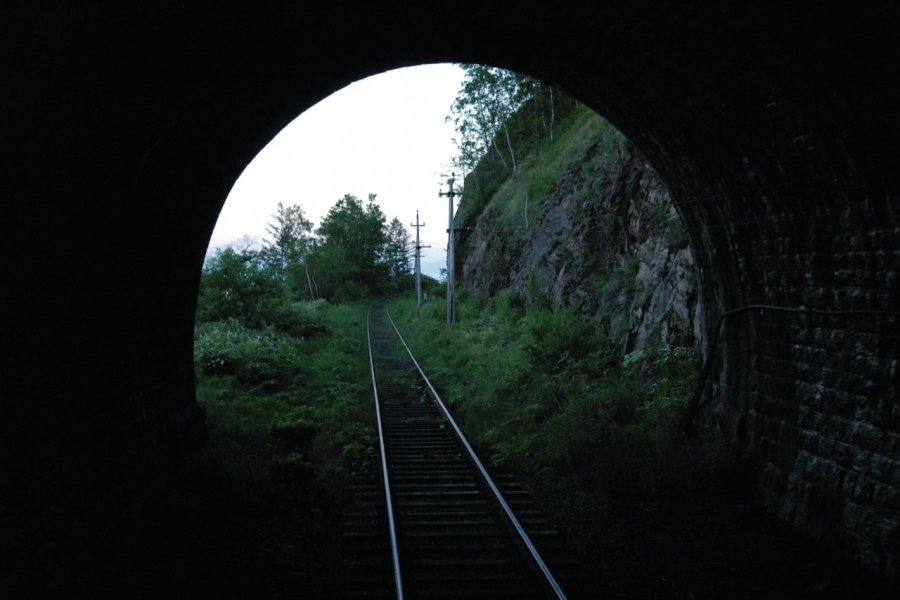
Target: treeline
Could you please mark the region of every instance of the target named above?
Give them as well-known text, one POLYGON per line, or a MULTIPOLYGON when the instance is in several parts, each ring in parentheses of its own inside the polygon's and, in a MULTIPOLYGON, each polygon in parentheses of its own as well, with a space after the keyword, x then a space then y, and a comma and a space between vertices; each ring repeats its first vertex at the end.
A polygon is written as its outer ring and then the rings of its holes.
POLYGON ((410 283, 412 253, 410 236, 397 217, 389 222, 371 193, 366 204, 349 193, 334 204, 315 231, 299 205, 285 207, 280 203, 268 228, 269 238, 257 249, 251 239, 218 250, 208 259, 204 267, 197 309, 197 321, 221 321, 232 317, 251 327, 260 327, 268 323, 299 334, 298 324, 291 324, 291 302, 323 299, 335 302, 350 301, 397 290, 410 283))

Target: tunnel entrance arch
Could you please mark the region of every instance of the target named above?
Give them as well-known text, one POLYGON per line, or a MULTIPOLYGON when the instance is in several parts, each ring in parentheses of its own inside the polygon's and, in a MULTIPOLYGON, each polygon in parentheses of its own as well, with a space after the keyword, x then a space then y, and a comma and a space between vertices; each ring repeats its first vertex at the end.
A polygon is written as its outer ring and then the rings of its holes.
MULTIPOLYGON (((707 331, 726 310, 757 304, 841 310, 897 311, 897 144, 900 134, 895 72, 883 68, 896 53, 891 32, 897 20, 888 3, 850 11, 732 7, 727 14, 699 2, 673 8, 641 6, 511 14, 486 8, 482 20, 450 38, 438 34, 456 15, 449 9, 305 14, 302 8, 284 6, 246 18, 189 7, 91 19, 40 12, 26 15, 33 53, 11 74, 11 113, 19 117, 5 128, 18 158, 10 174, 14 193, 29 201, 14 213, 12 243, 40 243, 40 251, 12 266, 11 289, 26 290, 16 308, 24 317, 9 334, 24 349, 12 365, 14 389, 26 390, 25 400, 11 408, 7 441, 31 468, 16 470, 36 516, 22 521, 21 531, 38 531, 43 514, 82 514, 86 497, 109 497, 112 487, 127 496, 141 486, 137 473, 152 471, 190 444, 192 425, 203 424, 192 403, 191 347, 194 303, 205 246, 224 197, 243 165, 292 117, 350 81, 385 69, 424 62, 479 61, 529 73, 571 93, 604 116, 633 140, 667 182, 689 229, 701 276, 707 331), (79 473, 77 489, 50 500, 40 494, 47 481, 70 482, 79 473), (55 378, 35 377, 46 363, 60 365, 55 378), (496 44, 495 27, 515 33, 508 43, 496 44)), ((750 320, 727 321, 701 422, 736 440, 764 466, 760 490, 767 508, 821 540, 841 547, 858 560, 884 572, 897 573, 896 357, 899 353, 896 317, 784 317, 750 320)))

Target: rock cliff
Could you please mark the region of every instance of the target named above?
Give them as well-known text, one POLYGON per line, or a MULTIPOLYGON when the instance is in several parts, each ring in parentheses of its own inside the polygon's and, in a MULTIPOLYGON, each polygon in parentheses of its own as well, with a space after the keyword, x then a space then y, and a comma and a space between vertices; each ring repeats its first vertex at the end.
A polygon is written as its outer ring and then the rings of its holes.
POLYGON ((543 197, 532 197, 527 183, 528 173, 521 170, 504 185, 521 187, 518 191, 495 196, 461 238, 457 285, 469 293, 486 299, 504 288, 513 288, 529 300, 541 294, 559 305, 579 304, 586 317, 610 319, 610 335, 625 353, 659 344, 697 346, 701 332, 698 278, 686 231, 673 205, 669 191, 641 154, 608 124, 580 156, 573 159, 543 197), (518 195, 522 208, 521 221, 511 224, 507 202, 518 195))

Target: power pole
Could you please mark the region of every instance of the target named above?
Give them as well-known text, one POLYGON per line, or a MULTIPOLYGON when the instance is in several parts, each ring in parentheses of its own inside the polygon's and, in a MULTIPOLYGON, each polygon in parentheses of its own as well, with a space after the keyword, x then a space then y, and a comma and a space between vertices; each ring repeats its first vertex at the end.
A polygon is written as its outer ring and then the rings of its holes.
POLYGON ((425 246, 420 244, 420 228, 425 226, 425 223, 419 223, 419 213, 417 210, 416 217, 416 223, 410 225, 416 227, 415 258, 414 263, 417 298, 417 306, 421 306, 422 301, 421 280, 421 248, 430 248, 430 245, 425 246))
POLYGON ((454 192, 455 173, 451 173, 451 177, 447 181, 449 187, 449 191, 445 193, 439 191, 439 196, 447 196, 448 200, 449 214, 447 257, 447 320, 448 324, 452 324, 455 319, 455 300, 453 292, 454 268, 454 239, 455 235, 454 226, 454 199, 458 194, 454 192))

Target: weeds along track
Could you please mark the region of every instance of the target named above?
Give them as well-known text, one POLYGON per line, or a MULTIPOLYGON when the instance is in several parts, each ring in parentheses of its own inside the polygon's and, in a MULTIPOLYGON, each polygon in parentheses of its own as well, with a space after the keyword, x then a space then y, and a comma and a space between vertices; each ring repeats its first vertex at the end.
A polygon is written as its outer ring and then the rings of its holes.
POLYGON ((543 517, 512 474, 494 470, 490 475, 467 441, 408 348, 387 310, 376 305, 370 313, 368 331, 373 392, 379 429, 380 464, 365 482, 353 487, 357 510, 345 519, 343 588, 346 597, 423 598, 566 598, 562 588, 574 568, 574 561, 568 560, 560 534, 543 517))

